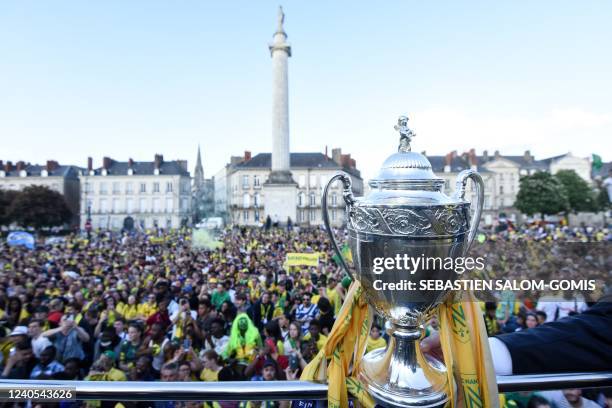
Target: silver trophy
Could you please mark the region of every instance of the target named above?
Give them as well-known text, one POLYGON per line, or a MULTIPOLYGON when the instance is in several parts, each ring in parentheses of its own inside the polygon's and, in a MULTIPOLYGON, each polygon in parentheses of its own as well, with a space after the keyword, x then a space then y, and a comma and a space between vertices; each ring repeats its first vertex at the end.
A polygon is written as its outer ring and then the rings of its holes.
POLYGON ((459 276, 454 270, 445 268, 437 262, 415 271, 406 268, 405 257, 428 259, 456 259, 465 255, 475 237, 482 210, 484 187, 481 176, 474 170, 469 169, 458 173, 455 194, 449 197, 443 191, 445 181, 434 174, 429 160, 421 154, 411 151, 410 142, 415 135, 407 126, 408 118, 401 116, 395 128, 401 135, 398 151, 386 159, 376 178, 369 182, 371 190, 367 197, 355 198, 352 193, 350 176, 342 172, 335 175, 325 186, 322 199, 323 219, 333 246, 343 266, 362 286, 367 300, 374 310, 391 324, 391 342, 387 348, 374 350, 364 356, 361 365, 360 378, 378 404, 389 407, 442 407, 448 400, 448 383, 444 364, 432 357, 421 352, 418 341, 424 337, 424 325, 431 317, 436 307, 449 295, 447 290, 419 290, 422 280, 453 281, 459 276), (339 179, 343 185, 343 197, 346 204, 348 239, 352 254, 354 268, 350 269, 341 255, 329 221, 327 197, 330 184, 339 179), (474 211, 470 217, 470 203, 465 198, 468 179, 473 179, 477 200, 474 211), (401 260, 381 273, 380 259, 397 258, 401 260))

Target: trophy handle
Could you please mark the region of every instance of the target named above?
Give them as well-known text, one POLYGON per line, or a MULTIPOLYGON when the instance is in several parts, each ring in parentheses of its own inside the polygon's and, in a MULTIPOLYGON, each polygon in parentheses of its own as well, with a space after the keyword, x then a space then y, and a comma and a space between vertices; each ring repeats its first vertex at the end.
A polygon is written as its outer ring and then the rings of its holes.
POLYGON ((464 254, 468 252, 475 237, 480 220, 482 212, 484 200, 484 183, 482 178, 478 172, 471 170, 465 170, 459 173, 457 177, 456 186, 455 197, 461 200, 465 200, 466 187, 468 179, 472 179, 476 186, 477 200, 474 212, 470 221, 470 228, 467 241, 467 246, 465 247, 464 254))
POLYGON ((339 257, 341 265, 350 276, 350 271, 347 264, 342 255, 333 233, 329 218, 328 209, 328 202, 327 198, 330 185, 337 180, 341 180, 343 187, 343 198, 346 204, 348 213, 350 208, 355 202, 355 201, 352 191, 352 183, 349 175, 344 172, 338 172, 332 177, 324 187, 322 199, 322 211, 323 221, 330 239, 333 249, 339 257))

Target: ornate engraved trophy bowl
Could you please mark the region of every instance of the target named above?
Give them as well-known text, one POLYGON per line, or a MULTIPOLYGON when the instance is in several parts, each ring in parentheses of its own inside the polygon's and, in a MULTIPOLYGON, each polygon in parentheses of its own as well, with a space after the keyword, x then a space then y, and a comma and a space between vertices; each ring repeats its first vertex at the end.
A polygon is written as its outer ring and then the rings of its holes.
POLYGON ((410 150, 410 139, 415 135, 407 126, 408 119, 401 116, 396 127, 401 136, 399 150, 384 162, 377 177, 370 181, 371 191, 366 198, 356 198, 352 196, 350 176, 340 172, 328 182, 323 195, 323 218, 333 246, 337 252, 345 269, 362 285, 367 300, 377 313, 390 323, 392 339, 387 349, 374 350, 364 356, 359 375, 376 401, 383 406, 396 407, 441 407, 448 401, 448 387, 446 369, 442 363, 421 353, 418 342, 424 335, 424 325, 449 293, 422 284, 431 281, 451 282, 460 276, 455 270, 444 266, 444 262, 451 262, 465 255, 474 238, 481 215, 484 192, 482 178, 473 170, 465 170, 457 175, 455 195, 447 196, 443 191, 445 181, 435 176, 430 163, 426 157, 410 150), (349 268, 342 257, 330 226, 327 211, 327 194, 330 184, 337 180, 342 181, 347 214, 348 242, 352 252, 353 268, 349 268), (476 188, 477 203, 471 216, 470 203, 464 198, 468 179, 472 179, 476 188))

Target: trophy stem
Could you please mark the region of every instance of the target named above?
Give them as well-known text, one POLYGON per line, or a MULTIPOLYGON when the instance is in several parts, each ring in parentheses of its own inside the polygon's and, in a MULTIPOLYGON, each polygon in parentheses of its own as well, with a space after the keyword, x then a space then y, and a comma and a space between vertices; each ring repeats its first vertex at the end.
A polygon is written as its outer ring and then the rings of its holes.
POLYGON ((424 335, 424 330, 422 326, 410 327, 393 325, 392 340, 387 349, 380 349, 372 351, 364 356, 360 375, 370 393, 377 403, 385 407, 442 408, 448 400, 446 369, 444 365, 434 358, 422 354, 419 345, 419 341, 424 335))
POLYGON ((418 369, 417 354, 417 348, 418 342, 424 335, 424 329, 421 327, 407 327, 395 326, 392 336, 395 341, 395 345, 389 369, 389 383, 391 387, 404 388, 411 386, 407 382, 418 369))

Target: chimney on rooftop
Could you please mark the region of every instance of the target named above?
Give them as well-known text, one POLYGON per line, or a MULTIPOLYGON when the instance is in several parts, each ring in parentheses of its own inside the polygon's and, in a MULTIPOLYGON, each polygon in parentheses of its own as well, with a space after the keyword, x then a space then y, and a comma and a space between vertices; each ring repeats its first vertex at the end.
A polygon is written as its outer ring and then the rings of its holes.
POLYGON ((12 163, 11 161, 7 161, 4 166, 5 172, 8 173, 12 171, 12 163))
POLYGON ((488 151, 486 150, 484 150, 483 153, 483 162, 484 162, 488 161, 489 157, 488 155, 488 151))
POLYGON ((134 164, 134 162, 132 158, 129 158, 128 161, 128 168, 133 168, 134 164))
POLYGON ((46 163, 46 168, 47 172, 51 173, 59 167, 59 163, 56 161, 52 160, 48 160, 46 163))
POLYGON ((18 161, 16 165, 17 172, 18 171, 20 171, 25 169, 25 165, 24 161, 18 161))
POLYGON ((332 158, 338 165, 342 165, 341 160, 342 153, 341 152, 341 148, 333 148, 332 151, 332 158))
POLYGON ((112 159, 108 157, 103 157, 103 168, 107 170, 110 169, 112 163, 112 159))
POLYGON ((325 156, 327 159, 328 155, 328 147, 329 146, 325 145, 325 156))
POLYGON ((527 162, 532 162, 533 160, 533 155, 532 157, 529 150, 526 150, 524 153, 524 160, 527 162))
POLYGON ((477 170, 477 167, 478 163, 476 153, 474 148, 471 148, 469 152, 469 161, 471 169, 476 170, 477 170))
POLYGON ((155 169, 160 169, 163 162, 163 155, 159 154, 155 154, 154 159, 154 165, 155 169))
POLYGON ((252 156, 251 151, 246 151, 245 149, 244 154, 244 161, 248 161, 251 160, 252 156))
POLYGON ((494 155, 494 157, 497 158, 495 159, 500 158, 500 154, 499 150, 495 150, 494 155))
POLYGON ((93 169, 93 161, 92 157, 88 157, 87 160, 87 168, 88 172, 92 171, 93 169))

